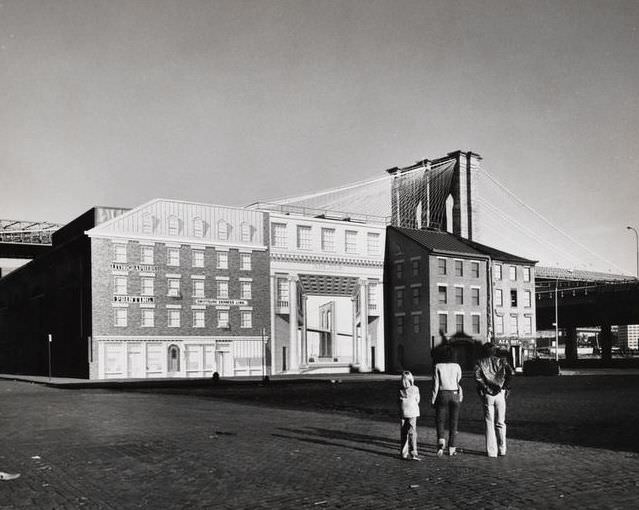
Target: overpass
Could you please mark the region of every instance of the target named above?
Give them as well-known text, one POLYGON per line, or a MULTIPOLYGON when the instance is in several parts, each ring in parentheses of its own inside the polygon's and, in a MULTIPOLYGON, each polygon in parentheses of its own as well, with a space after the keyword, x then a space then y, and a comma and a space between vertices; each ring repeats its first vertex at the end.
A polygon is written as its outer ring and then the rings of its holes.
POLYGON ((44 221, 32 221, 0 219, 0 259, 32 259, 45 253, 51 248, 52 242, 52 234, 61 227, 61 225, 44 221))
POLYGON ((554 329, 556 314, 559 328, 566 331, 566 360, 571 361, 577 360, 577 348, 576 341, 577 327, 601 327, 601 337, 602 359, 607 360, 611 359, 611 325, 620 324, 639 324, 639 279, 623 275, 559 268, 537 267, 536 272, 536 315, 537 329, 554 329))

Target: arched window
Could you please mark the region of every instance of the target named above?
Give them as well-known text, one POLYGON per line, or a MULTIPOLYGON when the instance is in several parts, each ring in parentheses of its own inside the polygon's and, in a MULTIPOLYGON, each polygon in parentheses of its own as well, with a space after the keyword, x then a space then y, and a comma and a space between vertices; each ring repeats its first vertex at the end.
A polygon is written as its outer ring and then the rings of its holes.
POLYGON ((241 225, 241 241, 246 242, 250 242, 252 239, 252 230, 251 225, 245 222, 244 221, 241 225))
POLYGON ((168 349, 168 372, 179 372, 180 368, 180 352, 179 347, 175 345, 171 345, 168 349))
POLYGON ((151 214, 147 213, 143 215, 142 230, 144 234, 151 234, 153 230, 153 218, 151 214))
POLYGON ((172 236, 177 236, 179 233, 179 219, 175 216, 173 215, 168 217, 168 234, 172 236))
POLYGON ((202 238, 204 234, 204 223, 201 217, 195 217, 193 220, 193 236, 197 238, 202 238))
POLYGON ((219 220, 217 224, 218 236, 217 236, 219 240, 227 240, 228 238, 228 224, 225 220, 221 219, 222 220, 219 220))

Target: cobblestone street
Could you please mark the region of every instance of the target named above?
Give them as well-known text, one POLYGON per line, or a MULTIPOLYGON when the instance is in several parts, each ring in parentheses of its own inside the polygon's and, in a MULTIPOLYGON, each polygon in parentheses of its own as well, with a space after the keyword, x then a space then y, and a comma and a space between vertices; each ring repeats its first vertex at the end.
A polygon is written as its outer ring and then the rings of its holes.
MULTIPOLYGON (((483 440, 477 420, 461 428, 459 443, 464 453, 453 458, 435 456, 432 411, 427 409, 428 383, 421 383, 424 415, 418 423, 422 463, 398 460, 398 423, 389 416, 388 409, 377 409, 374 397, 361 400, 352 413, 344 402, 333 409, 316 408, 300 400, 299 396, 333 392, 331 383, 281 386, 165 391, 66 390, 21 382, 0 381, 2 408, 1 470, 23 474, 18 480, 0 482, 0 509, 151 508, 539 508, 635 508, 638 494, 639 460, 634 443, 625 450, 614 443, 584 447, 583 441, 553 442, 552 436, 542 441, 545 431, 555 428, 565 436, 581 437, 578 424, 561 425, 561 415, 596 416, 598 426, 590 434, 629 437, 627 430, 636 429, 636 409, 621 404, 606 408, 606 390, 592 391, 594 385, 635 395, 639 384, 638 376, 611 378, 594 376, 530 380, 523 378, 508 417, 514 422, 507 458, 489 459, 483 455, 483 440), (545 391, 548 384, 558 385, 557 398, 545 391), (527 420, 533 440, 521 438, 527 420), (545 423, 534 424, 529 418, 536 412, 545 423), (287 392, 294 396, 286 403, 287 392), (534 393, 539 399, 525 397, 534 393)), ((369 383, 344 381, 340 395, 357 394, 369 383)), ((467 389, 466 422, 479 409, 476 396, 467 389)), ((380 381, 370 384, 384 393, 395 394, 395 381, 380 381)))

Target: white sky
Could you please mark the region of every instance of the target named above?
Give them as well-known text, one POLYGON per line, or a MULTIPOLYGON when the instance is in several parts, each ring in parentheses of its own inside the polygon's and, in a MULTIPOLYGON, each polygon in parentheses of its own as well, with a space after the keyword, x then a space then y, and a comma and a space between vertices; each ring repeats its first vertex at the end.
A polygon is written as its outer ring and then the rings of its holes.
POLYGON ((133 207, 157 196, 238 206, 372 178, 387 169, 460 149, 481 153, 484 167, 528 204, 627 272, 635 272, 635 238, 625 225, 639 226, 639 64, 639 1, 506 1, 272 1, 0 0, 0 218, 67 222, 94 205, 133 207))

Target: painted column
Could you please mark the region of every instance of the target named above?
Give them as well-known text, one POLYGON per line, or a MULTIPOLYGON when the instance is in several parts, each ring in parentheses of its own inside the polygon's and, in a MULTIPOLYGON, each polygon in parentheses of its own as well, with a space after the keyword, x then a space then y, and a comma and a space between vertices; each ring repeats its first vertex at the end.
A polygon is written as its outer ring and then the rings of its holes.
POLYGON ((302 324, 301 339, 302 343, 301 348, 301 367, 308 367, 308 355, 307 348, 308 350, 307 339, 307 296, 302 296, 302 324))
POLYGON ((368 370, 370 363, 369 364, 370 350, 370 342, 368 336, 368 281, 364 279, 359 280, 360 292, 360 319, 361 341, 361 352, 360 359, 363 370, 368 370))
POLYGON ((357 327, 357 295, 352 298, 352 354, 352 366, 359 366, 358 348, 357 327))
POLYGON ((289 363, 288 372, 297 372, 299 369, 299 357, 297 332, 298 328, 297 304, 297 283, 298 281, 297 276, 292 275, 288 277, 289 287, 289 363))

